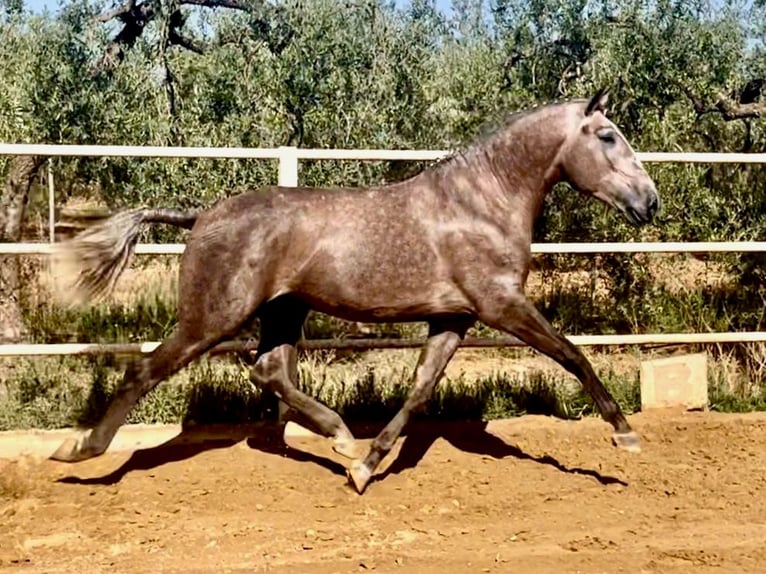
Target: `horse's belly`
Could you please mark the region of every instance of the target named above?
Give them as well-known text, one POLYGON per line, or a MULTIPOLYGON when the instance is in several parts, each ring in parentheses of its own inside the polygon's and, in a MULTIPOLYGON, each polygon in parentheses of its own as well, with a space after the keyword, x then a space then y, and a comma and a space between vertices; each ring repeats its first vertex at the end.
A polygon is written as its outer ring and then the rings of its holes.
POLYGON ((379 290, 350 290, 346 288, 299 293, 315 310, 348 320, 363 322, 397 322, 420 321, 435 316, 470 315, 475 313, 467 299, 456 289, 451 286, 429 285, 421 285, 419 291, 389 289, 379 290))

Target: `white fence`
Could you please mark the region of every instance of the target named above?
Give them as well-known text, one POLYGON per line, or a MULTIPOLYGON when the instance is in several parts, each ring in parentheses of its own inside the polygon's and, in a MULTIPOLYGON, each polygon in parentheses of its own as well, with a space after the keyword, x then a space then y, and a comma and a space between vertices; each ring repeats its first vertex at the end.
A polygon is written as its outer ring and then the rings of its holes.
MULTIPOLYGON (((239 148, 63 145, 35 144, 0 144, 0 155, 34 155, 50 157, 123 157, 245 159, 271 159, 279 161, 278 184, 284 186, 298 186, 300 160, 399 160, 426 161, 439 159, 451 152, 439 150, 306 149, 291 147, 267 148, 239 148)), ((721 242, 533 243, 532 253, 592 254, 599 253, 766 252, 766 241, 747 241, 721 242)), ((732 333, 667 333, 661 334, 576 336, 569 338, 577 345, 607 345, 766 342, 766 332, 736 332, 732 333)), ((720 153, 671 153, 654 152, 636 154, 642 162, 704 163, 766 163, 766 154, 720 153)), ((81 354, 125 349, 125 345, 102 345, 79 344, 75 345, 0 345, 0 356, 81 354)), ((16 244, 0 244, 0 255, 22 255, 47 254, 52 251, 49 243, 20 243, 16 244)), ((184 244, 138 244, 136 254, 181 254, 184 248, 184 244)), ((49 161, 48 168, 49 214, 50 243, 54 241, 55 193, 53 175, 49 161)), ((157 342, 148 342, 126 350, 126 352, 148 352, 156 346, 157 342)))

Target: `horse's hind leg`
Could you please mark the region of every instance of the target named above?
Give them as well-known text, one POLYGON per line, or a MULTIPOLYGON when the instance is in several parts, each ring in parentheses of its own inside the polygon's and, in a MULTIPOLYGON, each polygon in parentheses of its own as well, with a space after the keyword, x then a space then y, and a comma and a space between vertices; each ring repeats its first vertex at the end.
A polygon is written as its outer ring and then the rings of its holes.
POLYGON ((252 383, 269 389, 293 412, 286 415, 291 418, 324 436, 334 438, 333 448, 337 453, 350 458, 355 458, 355 439, 338 413, 297 389, 298 380, 296 344, 301 336, 301 328, 308 310, 299 303, 281 305, 275 302, 267 305, 260 314, 261 320, 261 336, 251 376, 252 383))
POLYGON ((297 389, 297 352, 294 344, 284 343, 268 350, 264 349, 252 370, 251 379, 255 385, 267 387, 295 413, 287 416, 324 436, 334 438, 333 449, 338 453, 349 458, 356 457, 354 437, 341 418, 336 412, 297 389))
POLYGON ((348 472, 348 477, 359 493, 363 493, 373 473, 382 460, 390 451, 414 413, 424 408, 430 398, 448 363, 455 353, 472 322, 460 320, 453 324, 431 324, 428 338, 419 358, 415 373, 415 382, 404 405, 400 410, 374 440, 364 461, 355 460, 348 472))
POLYGON ((215 339, 202 340, 188 336, 183 329, 179 329, 148 356, 128 366, 123 379, 105 414, 97 425, 89 431, 82 432, 79 436, 68 439, 51 455, 51 459, 66 462, 75 462, 101 455, 108 447, 120 426, 125 420, 128 414, 141 398, 161 382, 201 355, 219 341, 215 339))

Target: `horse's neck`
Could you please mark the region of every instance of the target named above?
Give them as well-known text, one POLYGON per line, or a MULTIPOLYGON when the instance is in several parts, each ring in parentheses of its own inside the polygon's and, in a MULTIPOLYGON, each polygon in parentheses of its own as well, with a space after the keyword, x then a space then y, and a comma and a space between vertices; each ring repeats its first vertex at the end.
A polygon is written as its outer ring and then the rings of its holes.
MULTIPOLYGON (((534 115, 527 118, 517 126, 510 129, 495 142, 494 154, 499 160, 496 164, 497 179, 502 182, 502 190, 510 198, 514 209, 522 209, 528 212, 530 227, 539 213, 545 197, 561 179, 562 174, 557 159, 566 139, 566 120, 554 111, 550 111, 546 117, 541 111, 539 119, 534 115)), ((557 110, 560 115, 564 110, 557 110)))
POLYGON ((437 189, 448 197, 451 203, 459 205, 462 213, 495 222, 501 229, 511 226, 517 231, 531 233, 534 221, 539 213, 545 196, 560 179, 558 172, 552 169, 558 150, 558 144, 547 151, 535 148, 534 152, 528 152, 516 144, 521 138, 507 137, 492 143, 493 149, 487 152, 475 152, 472 156, 457 160, 446 170, 436 174, 437 189))

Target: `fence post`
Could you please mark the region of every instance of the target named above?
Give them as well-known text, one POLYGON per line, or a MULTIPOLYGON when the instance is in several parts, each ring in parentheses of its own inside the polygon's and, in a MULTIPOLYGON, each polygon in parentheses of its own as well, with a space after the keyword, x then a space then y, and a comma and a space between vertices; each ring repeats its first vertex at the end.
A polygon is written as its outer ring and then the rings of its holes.
POLYGON ((296 187, 298 184, 298 163, 297 148, 294 146, 279 146, 279 162, 278 185, 289 187, 296 187))
MULTIPOLYGON (((294 146, 279 146, 279 159, 278 186, 295 187, 298 185, 298 163, 297 148, 294 146)), ((290 409, 281 399, 278 404, 278 421, 283 424, 287 422, 286 416, 290 409)), ((301 339, 305 338, 305 325, 301 327, 301 339)))
POLYGON ((55 243, 55 191, 52 166, 53 158, 49 158, 47 162, 48 201, 49 232, 49 243, 55 243))

